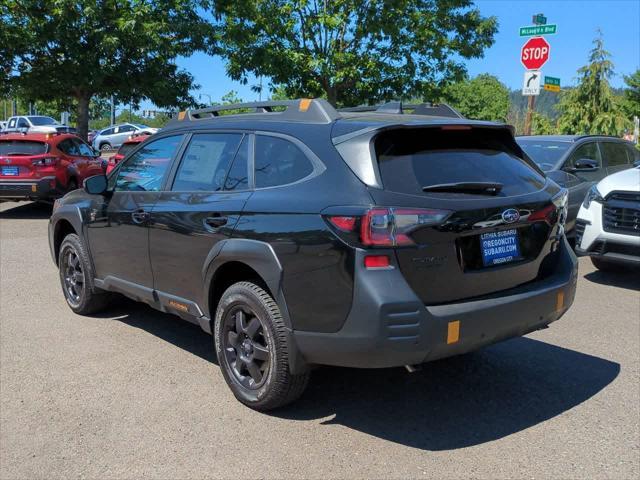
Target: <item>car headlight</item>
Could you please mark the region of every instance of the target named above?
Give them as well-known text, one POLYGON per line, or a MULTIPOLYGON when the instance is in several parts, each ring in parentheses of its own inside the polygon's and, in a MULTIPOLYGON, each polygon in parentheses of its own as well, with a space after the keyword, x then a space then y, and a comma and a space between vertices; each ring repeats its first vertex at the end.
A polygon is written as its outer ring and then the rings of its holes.
POLYGON ((593 201, 601 203, 605 202, 602 196, 598 190, 596 185, 593 185, 587 193, 584 199, 583 203, 583 207, 588 209, 593 201))
POLYGON ((561 226, 564 226, 566 222, 568 211, 568 191, 566 188, 562 188, 561 190, 552 200, 557 210, 558 214, 558 219, 561 226))

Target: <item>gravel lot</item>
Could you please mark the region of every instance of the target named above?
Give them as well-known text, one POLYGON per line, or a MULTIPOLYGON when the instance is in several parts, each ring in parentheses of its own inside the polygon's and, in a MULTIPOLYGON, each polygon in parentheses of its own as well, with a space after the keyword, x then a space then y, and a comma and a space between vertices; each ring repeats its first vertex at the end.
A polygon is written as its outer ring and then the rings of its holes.
POLYGON ((211 338, 197 327, 124 299, 101 317, 74 316, 65 303, 47 244, 47 208, 28 203, 0 205, 0 478, 357 478, 639 478, 640 468, 640 273, 605 275, 594 270, 588 259, 582 259, 576 303, 566 316, 548 329, 465 356, 429 364, 412 375, 401 369, 369 371, 332 368, 316 369, 309 388, 299 403, 270 415, 253 412, 234 400, 215 364, 211 338))

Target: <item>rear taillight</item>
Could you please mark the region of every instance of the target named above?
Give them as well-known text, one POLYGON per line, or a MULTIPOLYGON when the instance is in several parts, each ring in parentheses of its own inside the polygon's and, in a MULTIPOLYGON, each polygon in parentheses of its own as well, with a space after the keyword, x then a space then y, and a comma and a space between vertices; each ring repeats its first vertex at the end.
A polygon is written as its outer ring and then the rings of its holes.
POLYGON ((371 208, 362 216, 327 216, 328 221, 339 231, 351 234, 348 240, 353 240, 366 247, 390 247, 414 245, 411 235, 414 231, 422 227, 441 224, 452 212, 445 210, 402 208, 371 208))
POLYGON ((368 255, 364 257, 364 264, 367 269, 387 269, 391 268, 389 256, 385 255, 368 255))
POLYGON ((54 166, 58 163, 58 158, 56 157, 46 157, 48 158, 43 158, 34 160, 33 159, 32 164, 37 167, 47 167, 54 166))

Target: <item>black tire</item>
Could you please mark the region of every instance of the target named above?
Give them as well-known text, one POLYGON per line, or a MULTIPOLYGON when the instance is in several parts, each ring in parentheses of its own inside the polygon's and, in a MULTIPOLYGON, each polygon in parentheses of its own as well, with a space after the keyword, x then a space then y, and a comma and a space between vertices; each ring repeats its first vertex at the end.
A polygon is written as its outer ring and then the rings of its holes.
POLYGON ((112 150, 112 147, 110 143, 106 142, 100 145, 100 149, 103 153, 104 152, 112 150))
POLYGON ((76 234, 69 234, 64 239, 60 247, 58 259, 59 273, 63 293, 70 308, 77 314, 86 315, 101 311, 109 304, 110 294, 95 287, 92 266, 83 243, 76 234))
POLYGON ((612 272, 624 270, 625 269, 617 265, 602 258, 590 257, 593 265, 599 270, 606 272, 612 272))
POLYGON ((238 400, 253 409, 260 411, 266 411, 281 407, 294 401, 300 397, 308 384, 309 372, 295 375, 290 374, 288 334, 278 306, 269 293, 259 286, 250 282, 239 282, 228 288, 220 300, 216 313, 214 327, 214 341, 219 364, 225 380, 238 400))

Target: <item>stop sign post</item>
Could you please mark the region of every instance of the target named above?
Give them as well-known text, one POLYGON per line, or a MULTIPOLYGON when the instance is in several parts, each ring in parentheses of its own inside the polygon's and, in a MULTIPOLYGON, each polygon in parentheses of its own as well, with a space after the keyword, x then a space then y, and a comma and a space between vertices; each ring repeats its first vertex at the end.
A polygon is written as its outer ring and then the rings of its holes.
POLYGON ((549 43, 542 37, 532 37, 523 46, 521 50, 521 62, 527 70, 538 70, 549 60, 550 47, 549 43))

